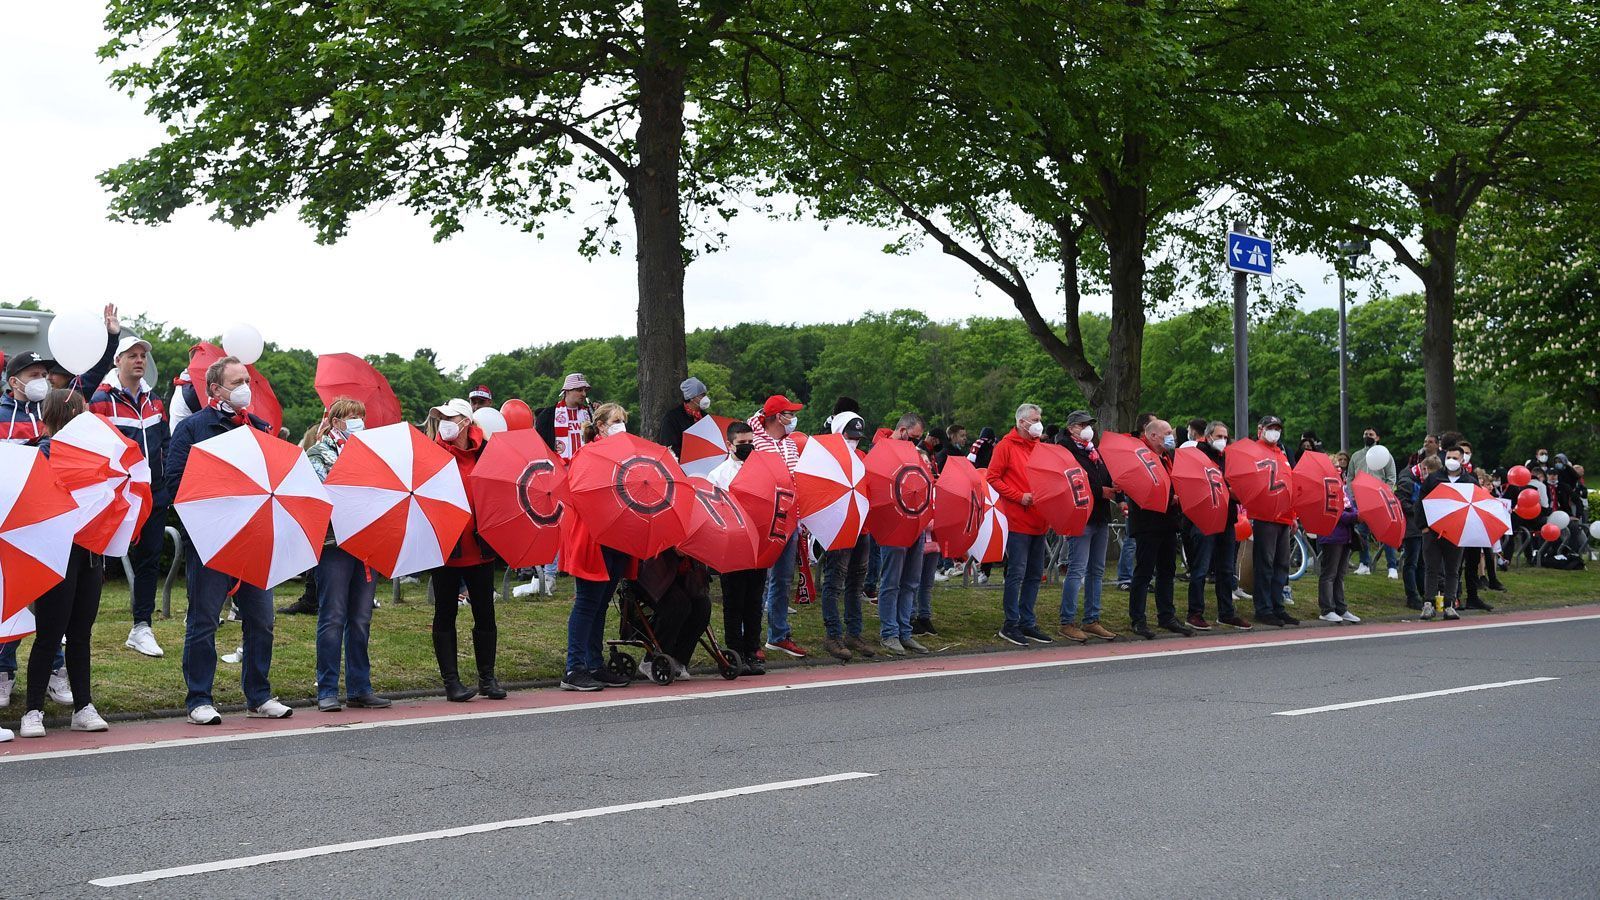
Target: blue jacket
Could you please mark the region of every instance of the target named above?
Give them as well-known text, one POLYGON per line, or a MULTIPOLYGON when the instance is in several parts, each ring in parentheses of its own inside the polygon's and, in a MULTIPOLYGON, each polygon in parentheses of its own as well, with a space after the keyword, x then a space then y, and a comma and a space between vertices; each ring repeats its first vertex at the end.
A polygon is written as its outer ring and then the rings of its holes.
MULTIPOLYGON (((163 482, 155 491, 154 503, 157 507, 171 506, 180 485, 189 454, 193 445, 228 432, 239 426, 217 407, 209 406, 185 418, 172 435, 165 449, 163 482)), ((270 433, 268 423, 253 415, 247 415, 252 427, 270 433)))
POLYGON ((141 448, 150 466, 153 490, 159 493, 160 487, 164 482, 163 452, 170 438, 169 422, 162 402, 146 384, 141 383, 141 390, 136 394, 130 393, 112 376, 98 384, 89 399, 88 409, 107 418, 122 434, 141 448))

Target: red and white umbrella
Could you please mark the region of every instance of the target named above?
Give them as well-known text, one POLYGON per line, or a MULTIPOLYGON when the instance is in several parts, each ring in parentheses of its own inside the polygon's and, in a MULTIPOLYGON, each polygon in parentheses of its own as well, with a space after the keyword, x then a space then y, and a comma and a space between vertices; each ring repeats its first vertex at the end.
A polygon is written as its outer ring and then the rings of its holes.
POLYGON ((809 439, 801 450, 797 466, 794 473, 798 495, 796 505, 800 525, 822 544, 825 551, 853 547, 860 535, 870 507, 864 482, 866 470, 865 463, 846 443, 842 435, 828 434, 809 439))
POLYGON ((64 578, 71 547, 82 516, 71 494, 60 484, 48 461, 37 448, 11 443, 0 443, 0 620, 8 620, 64 578))
POLYGON ((1422 499, 1427 524, 1437 534, 1459 547, 1473 547, 1490 548, 1511 529, 1510 517, 1503 504, 1475 482, 1445 483, 1441 484, 1422 499))
POLYGON ((51 464, 61 482, 72 494, 85 518, 76 536, 76 543, 95 553, 122 557, 149 517, 152 500, 151 475, 148 463, 139 446, 125 436, 103 416, 87 413, 77 416, 52 437, 51 464))
POLYGON ((332 526, 340 547, 387 577, 397 577, 441 566, 473 517, 464 484, 454 457, 407 422, 354 433, 346 444, 323 485, 333 503, 332 526))
POLYGON ((32 612, 25 607, 9 618, 0 622, 0 644, 7 643, 20 640, 34 633, 36 629, 36 621, 32 612))
POLYGON ((267 590, 314 567, 319 560, 333 506, 301 448, 251 427, 240 427, 192 446, 174 504, 203 565, 267 590))
POLYGON ((709 476, 710 472, 727 459, 727 449, 725 443, 725 429, 733 420, 727 417, 706 414, 684 431, 679 463, 687 476, 709 476))
POLYGON ((965 555, 977 564, 999 562, 1004 556, 1009 529, 1007 518, 999 506, 999 494, 985 479, 983 485, 986 492, 983 512, 976 539, 965 555))

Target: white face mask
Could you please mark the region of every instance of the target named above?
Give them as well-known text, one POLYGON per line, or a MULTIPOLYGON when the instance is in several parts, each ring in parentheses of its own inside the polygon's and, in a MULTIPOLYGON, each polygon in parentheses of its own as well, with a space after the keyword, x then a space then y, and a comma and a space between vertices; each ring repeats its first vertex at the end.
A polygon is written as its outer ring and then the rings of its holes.
POLYGON ((623 433, 627 431, 626 423, 620 421, 612 424, 606 429, 606 435, 611 436, 623 433))
POLYGON ((798 424, 797 419, 789 419, 784 426, 784 433, 787 435, 793 433, 796 429, 798 424))
POLYGON ((1463 464, 1469 463, 1472 457, 1472 453, 1463 453, 1462 460, 1463 464))
POLYGON ((1541 463, 1547 463, 1549 458, 1547 454, 1541 454, 1537 456, 1537 461, 1541 463))
POLYGON ((50 391, 50 384, 46 378, 35 378, 25 383, 24 390, 24 396, 27 401, 36 403, 43 401, 50 391))
POLYGON ((1092 441, 1095 435, 1095 432, 1092 426, 1086 426, 1081 430, 1079 439, 1086 443, 1092 441))
POLYGON ((1269 443, 1274 444, 1278 443, 1281 438, 1282 434, 1281 430, 1275 429, 1266 429, 1263 433, 1263 438, 1269 443))
POLYGON ((1211 445, 1219 452, 1224 452, 1227 445, 1227 439, 1219 438, 1211 441, 1211 445))
POLYGON ((1042 436, 1044 431, 1044 427, 1041 422, 1036 421, 1026 426, 1026 433, 1033 438, 1038 438, 1042 436))
POLYGON ((697 404, 702 411, 709 410, 711 403, 711 401, 708 395, 706 395, 701 397, 697 404))
POLYGON ((846 438, 845 442, 851 451, 855 451, 858 447, 859 443, 859 439, 850 439, 846 438))
POLYGON ((439 437, 446 442, 450 442, 456 440, 459 436, 461 432, 461 426, 451 420, 440 420, 437 432, 439 437))
POLYGON ((233 389, 229 394, 227 399, 229 404, 236 411, 245 409, 249 407, 252 399, 250 384, 246 382, 233 389))
POLYGON ((352 418, 344 420, 345 429, 347 433, 354 433, 364 430, 364 420, 360 418, 352 418))
POLYGON ((1455 472, 1460 470, 1462 465, 1461 461, 1453 458, 1446 459, 1444 464, 1446 469, 1451 472, 1455 472))

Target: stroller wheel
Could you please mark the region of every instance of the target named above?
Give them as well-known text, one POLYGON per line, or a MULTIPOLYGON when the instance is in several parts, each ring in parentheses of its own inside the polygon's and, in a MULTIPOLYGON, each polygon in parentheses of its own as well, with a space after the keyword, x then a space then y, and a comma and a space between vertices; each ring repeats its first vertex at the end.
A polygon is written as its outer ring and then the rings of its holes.
POLYGON ((657 654, 651 658, 652 667, 651 676, 652 680, 659 685, 665 686, 671 684, 675 677, 675 664, 671 657, 665 654, 657 654))
POLYGON ((630 655, 613 648, 608 659, 607 667, 613 674, 633 680, 638 676, 638 665, 636 660, 630 655))
POLYGON ((722 661, 719 667, 719 672, 724 679, 733 680, 737 678, 742 664, 742 659, 736 651, 724 649, 722 653, 722 661))

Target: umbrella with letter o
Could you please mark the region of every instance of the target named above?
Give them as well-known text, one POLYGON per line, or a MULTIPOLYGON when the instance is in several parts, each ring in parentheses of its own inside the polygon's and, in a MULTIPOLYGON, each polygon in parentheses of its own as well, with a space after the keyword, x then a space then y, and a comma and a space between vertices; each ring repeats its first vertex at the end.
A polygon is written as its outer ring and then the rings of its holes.
POLYGON ((869 509, 864 528, 882 546, 911 547, 921 540, 933 515, 933 477, 914 444, 908 441, 890 439, 877 442, 867 454, 865 478, 869 509))
POLYGON ((192 446, 174 504, 202 564, 262 589, 268 589, 317 565, 333 508, 301 448, 251 427, 239 427, 192 446))
POLYGON ((760 568, 757 559, 760 546, 755 529, 738 502, 732 495, 702 476, 689 476, 688 483, 695 497, 695 505, 688 533, 678 547, 679 551, 720 572, 729 572, 760 568))
POLYGON ((976 540, 983 516, 985 501, 989 488, 973 464, 965 458, 953 455, 947 458, 936 484, 934 507, 933 532, 946 557, 962 558, 976 540))
POLYGON ((333 504, 332 526, 340 548, 391 579, 442 565, 473 517, 459 468, 453 456, 408 423, 404 422, 352 434, 324 483, 333 504))
POLYGON ((568 466, 568 500, 598 543, 643 560, 679 544, 688 533, 696 501, 687 477, 667 448, 623 431, 585 445, 568 466))
POLYGON ((1284 457, 1269 450, 1260 442, 1248 439, 1229 444, 1225 452, 1225 476, 1234 496, 1248 511, 1253 519, 1277 521, 1289 515, 1293 508, 1293 490, 1290 470, 1284 457))
POLYGON ((1503 504, 1475 482, 1446 482, 1439 485, 1422 499, 1427 525, 1438 535, 1459 547, 1489 548, 1512 528, 1508 515, 1503 504))
POLYGON ((1007 518, 999 506, 999 496, 995 489, 985 481, 986 496, 977 535, 964 555, 977 563, 994 563, 1003 560, 1009 530, 1007 518))
POLYGON ((1403 543, 1406 526, 1405 512, 1393 490, 1384 482, 1367 472, 1359 472, 1352 482, 1351 487, 1360 520, 1366 524, 1376 538, 1385 545, 1398 548, 1403 543))
POLYGON ((772 453, 752 453, 732 480, 728 490, 745 514, 757 544, 756 568, 769 567, 775 563, 798 526, 796 507, 798 500, 795 480, 780 456, 772 453))
POLYGON ((1309 451, 1302 453, 1292 471, 1294 509, 1301 525, 1312 535, 1328 535, 1335 529, 1345 505, 1344 482, 1337 468, 1326 453, 1309 451))
POLYGON ((361 402, 365 408, 363 420, 368 429, 400 423, 403 418, 400 404, 386 377, 363 358, 347 353, 319 355, 314 383, 315 390, 326 408, 342 395, 361 402))
POLYGON ((542 565, 555 561, 560 542, 560 520, 564 507, 566 464, 550 450, 535 430, 506 431, 487 443, 466 482, 478 533, 513 569, 542 565))
POLYGON ((1082 534, 1094 509, 1095 497, 1087 474, 1070 451, 1063 446, 1041 442, 1035 446, 1025 467, 1035 506, 1044 517, 1051 529, 1061 536, 1074 537, 1082 534))
POLYGON ((71 494, 60 484, 46 457, 36 448, 13 443, 0 443, 0 621, 9 620, 64 578, 71 548, 83 516, 71 494))
POLYGON ((1148 510, 1165 511, 1169 505, 1171 486, 1171 480, 1157 452, 1153 450, 1142 440, 1111 431, 1102 436, 1099 450, 1116 487, 1142 508, 1148 510))
POLYGON ((95 553, 112 556, 123 556, 149 516, 152 499, 150 468, 141 449, 101 415, 85 413, 75 417, 51 437, 51 465, 64 486, 72 493, 86 519, 76 535, 76 543, 95 553))
POLYGON ((798 498, 796 510, 800 522, 821 544, 825 551, 853 547, 862 532, 870 506, 865 491, 865 462, 846 444, 842 434, 826 434, 809 439, 801 449, 798 464, 794 472, 798 498))
POLYGON ((1184 514, 1204 536, 1220 534, 1225 527, 1231 499, 1222 471, 1204 452, 1194 446, 1176 450, 1171 475, 1175 492, 1184 514))

